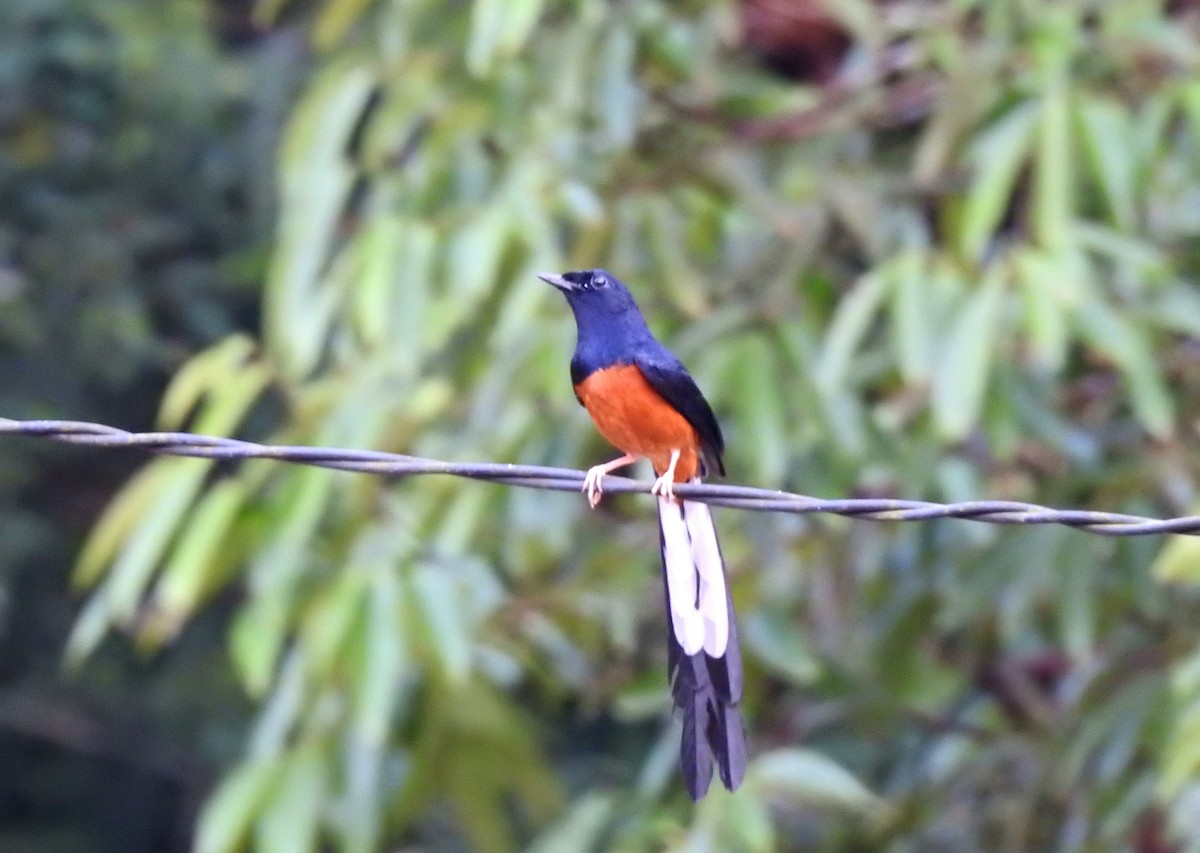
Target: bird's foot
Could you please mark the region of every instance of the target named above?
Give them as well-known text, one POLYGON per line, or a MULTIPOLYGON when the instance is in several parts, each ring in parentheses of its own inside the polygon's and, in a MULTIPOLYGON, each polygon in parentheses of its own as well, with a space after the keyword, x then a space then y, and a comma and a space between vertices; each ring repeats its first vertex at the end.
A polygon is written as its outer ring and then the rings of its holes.
POLYGON ((636 462, 638 457, 627 454, 619 458, 607 463, 591 467, 585 474, 582 490, 587 496, 590 507, 594 509, 600 501, 603 492, 602 481, 607 474, 617 469, 636 462))
POLYGON ((657 478, 651 489, 651 494, 661 496, 674 502, 675 498, 673 489, 676 467, 682 452, 677 449, 672 451, 669 463, 665 472, 657 478))
POLYGON ((602 485, 603 478, 608 472, 605 465, 596 465, 587 470, 582 490, 587 496, 589 507, 594 509, 600 501, 603 492, 602 485))
POLYGON ((658 495, 672 501, 675 498, 673 489, 674 475, 673 470, 668 472, 657 478, 654 483, 651 490, 651 495, 658 495))

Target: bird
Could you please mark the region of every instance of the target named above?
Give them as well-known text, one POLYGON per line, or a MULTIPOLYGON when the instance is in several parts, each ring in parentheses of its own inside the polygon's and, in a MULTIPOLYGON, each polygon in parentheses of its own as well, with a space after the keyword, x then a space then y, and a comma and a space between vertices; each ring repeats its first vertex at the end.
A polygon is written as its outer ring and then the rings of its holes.
POLYGON ((657 499, 659 538, 667 616, 667 668, 674 706, 683 720, 679 767, 691 800, 699 801, 710 788, 714 765, 724 786, 732 792, 743 782, 747 761, 747 742, 739 704, 742 697, 742 666, 738 633, 724 563, 709 507, 705 503, 677 498, 674 485, 697 482, 710 471, 723 475, 724 438, 713 410, 680 360, 654 337, 628 288, 604 268, 537 275, 563 293, 576 321, 577 343, 569 367, 575 397, 587 411, 600 434, 624 454, 617 459, 589 468, 582 487, 592 508, 601 500, 604 476, 617 469, 648 458, 657 477, 651 491, 657 499))

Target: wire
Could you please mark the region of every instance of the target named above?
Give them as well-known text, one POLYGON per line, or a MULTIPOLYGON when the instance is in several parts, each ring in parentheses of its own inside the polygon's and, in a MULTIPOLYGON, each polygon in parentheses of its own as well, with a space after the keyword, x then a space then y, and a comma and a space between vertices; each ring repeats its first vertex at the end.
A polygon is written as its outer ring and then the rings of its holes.
MULTIPOLYGON (((265 445, 241 440, 177 432, 135 433, 95 423, 51 420, 20 421, 0 418, 0 434, 32 436, 98 447, 135 448, 168 455, 226 460, 260 458, 396 477, 439 474, 531 488, 580 492, 584 479, 584 471, 552 467, 495 463, 456 463, 378 451, 299 446, 265 445)), ((677 496, 735 509, 803 514, 827 513, 851 518, 881 521, 919 521, 945 518, 1014 525, 1057 524, 1109 536, 1168 534, 1200 535, 1200 516, 1158 520, 1134 515, 1078 510, 1061 510, 1015 501, 973 501, 949 504, 901 499, 822 499, 787 492, 740 486, 705 483, 676 485, 677 496)), ((651 484, 611 474, 603 482, 607 494, 649 493, 651 484)))

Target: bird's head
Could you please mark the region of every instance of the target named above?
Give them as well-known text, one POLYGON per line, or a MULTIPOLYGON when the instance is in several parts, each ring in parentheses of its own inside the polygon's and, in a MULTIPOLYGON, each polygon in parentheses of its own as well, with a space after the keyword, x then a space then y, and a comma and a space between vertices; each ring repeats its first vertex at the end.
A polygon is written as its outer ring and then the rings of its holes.
POLYGON ((565 296, 578 320, 586 318, 598 320, 613 315, 620 315, 632 312, 637 315, 638 310, 633 298, 626 286, 610 273, 602 269, 565 272, 561 275, 548 273, 539 274, 539 278, 560 290, 565 296))

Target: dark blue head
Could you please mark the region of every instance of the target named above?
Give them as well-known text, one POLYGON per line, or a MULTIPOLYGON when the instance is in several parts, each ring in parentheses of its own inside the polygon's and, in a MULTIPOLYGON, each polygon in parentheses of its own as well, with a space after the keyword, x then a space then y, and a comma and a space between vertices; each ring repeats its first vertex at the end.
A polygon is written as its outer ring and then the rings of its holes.
POLYGON ((639 342, 650 336, 645 322, 632 296, 626 286, 603 268, 554 274, 539 274, 539 278, 559 289, 565 296, 575 316, 580 344, 592 344, 598 339, 630 343, 639 342))

